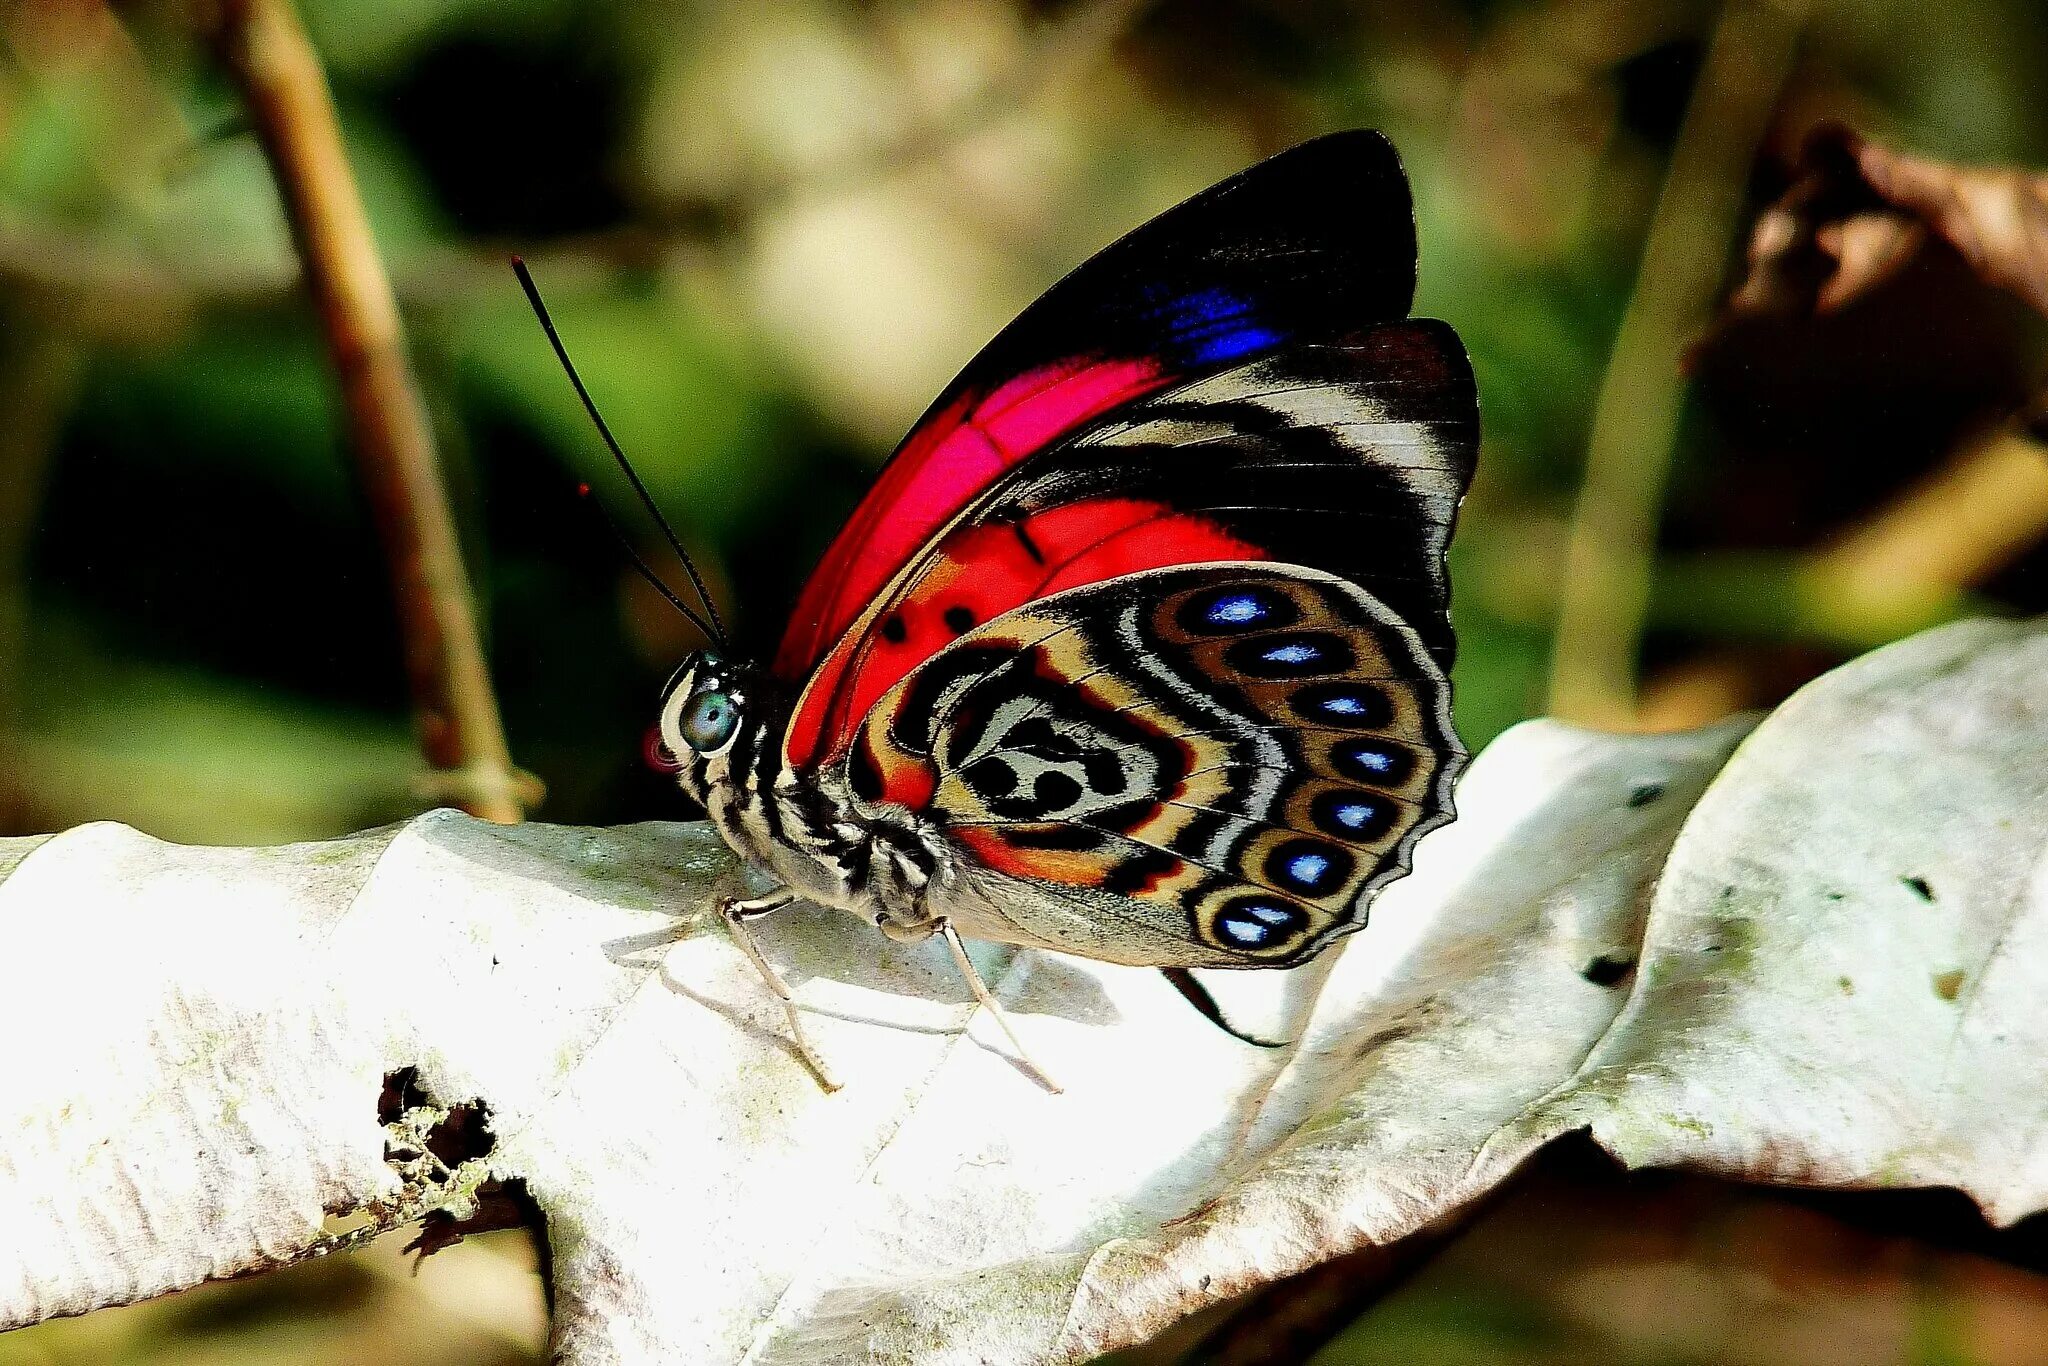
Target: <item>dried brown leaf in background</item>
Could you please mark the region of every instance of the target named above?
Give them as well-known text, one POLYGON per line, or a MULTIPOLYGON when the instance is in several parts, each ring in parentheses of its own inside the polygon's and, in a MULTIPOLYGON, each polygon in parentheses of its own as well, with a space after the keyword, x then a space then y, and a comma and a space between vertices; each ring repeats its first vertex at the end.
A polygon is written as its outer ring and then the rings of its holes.
POLYGON ((1749 274, 1729 300, 1730 315, 1837 311, 1891 278, 1931 239, 1952 247, 1985 283, 2013 294, 2048 316, 2048 175, 2020 169, 1958 166, 1896 150, 1838 124, 1824 124, 1808 135, 1794 185, 1757 220, 1749 246, 1749 274))

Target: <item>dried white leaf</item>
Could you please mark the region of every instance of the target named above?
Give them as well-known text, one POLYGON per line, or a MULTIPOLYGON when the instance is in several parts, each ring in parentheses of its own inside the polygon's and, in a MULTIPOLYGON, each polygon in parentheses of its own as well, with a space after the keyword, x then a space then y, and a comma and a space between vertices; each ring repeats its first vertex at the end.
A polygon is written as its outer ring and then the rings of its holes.
POLYGON ((1047 1094, 1016 1066, 936 946, 897 947, 846 916, 797 909, 764 925, 766 951, 796 984, 817 1044, 848 1085, 824 1094, 787 1045, 779 1009, 706 908, 735 869, 704 826, 498 829, 443 812, 343 841, 270 850, 181 849, 111 825, 0 845, 0 1038, 0 1327, 121 1302, 319 1250, 330 1215, 390 1226, 434 1207, 462 1211, 485 1180, 522 1182, 548 1217, 559 1352, 570 1361, 1058 1361, 1138 1340, 1192 1309, 1364 1244, 1396 1239, 1470 1202, 1550 1136, 1584 1126, 1629 1162, 1685 1162, 1764 1179, 1960 1184, 2005 1219, 2041 1206, 2043 992, 2026 986, 2044 929, 2043 632, 1976 624, 1898 645, 1815 685, 1760 728, 1717 780, 1743 724, 1682 736, 1619 738, 1534 722, 1496 741, 1460 785, 1461 819, 1433 836, 1342 952, 1298 972, 1211 975, 1232 1015, 1302 1042, 1284 1053, 1251 1048, 1210 1028, 1156 974, 978 945, 977 959, 1065 1094, 1047 1094), (494 1147, 446 1168, 419 1154, 425 1132, 466 1104, 487 1107, 494 1147), (422 1104, 379 1118, 387 1077, 415 1068, 422 1104))
POLYGON ((1977 1201, 1992 1221, 2005 1225, 2048 1206, 2048 629, 2041 623, 1968 622, 1928 632, 1855 661, 1794 696, 1754 733, 1698 806, 1676 846, 1655 903, 1641 991, 1558 1111, 1632 1165, 1692 1165, 1746 1179, 1834 1187, 1956 1186, 1977 1201))

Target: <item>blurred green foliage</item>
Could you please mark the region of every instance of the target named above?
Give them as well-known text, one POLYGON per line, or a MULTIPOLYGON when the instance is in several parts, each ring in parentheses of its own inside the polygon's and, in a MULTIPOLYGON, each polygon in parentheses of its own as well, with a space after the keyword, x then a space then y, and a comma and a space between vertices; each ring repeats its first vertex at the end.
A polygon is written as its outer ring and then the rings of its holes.
MULTIPOLYGON (((1540 707, 1556 553, 1602 371, 1715 6, 1694 3, 1172 4, 639 5, 578 0, 314 0, 303 10, 330 69, 357 174, 400 292, 481 592, 515 756, 550 783, 546 818, 600 822, 681 812, 638 755, 655 687, 688 637, 627 579, 570 494, 585 480, 627 525, 643 528, 500 263, 512 249, 529 255, 609 419, 707 565, 749 645, 767 650, 804 570, 900 431, 978 342, 1063 268, 1153 211, 1261 154, 1331 127, 1372 123, 1392 133, 1414 173, 1423 253, 1420 310, 1458 325, 1482 380, 1487 450, 1457 551, 1460 722, 1474 745, 1540 707)), ((223 841, 319 834, 409 809, 405 709, 389 603, 321 349, 262 162, 182 5, 76 3, 11 10, 0 76, 0 344, 65 372, 60 395, 19 369, 1 382, 49 405, 41 449, 6 451, 31 494, 1 536, 13 604, 10 822, 31 828, 145 813, 165 835, 223 841), (340 784, 317 736, 352 735, 376 782, 340 784), (304 784, 284 807, 221 757, 233 751, 304 784), (143 773, 187 791, 170 804, 143 794, 143 773)), ((2042 160, 2048 127, 2032 99, 2048 29, 2035 6, 1974 0, 1933 19, 1905 2, 1814 6, 1774 141, 1779 154, 1816 114, 1844 113, 1936 152, 2042 160)), ((1867 465, 1875 497, 2025 372, 2020 363, 1919 424, 1915 448, 1867 465)), ((1688 425, 1677 490, 1701 508, 1726 495, 1726 437, 1709 401, 1688 425)), ((1842 453, 1827 440, 1791 459, 1826 470, 1842 453)), ((1706 593, 1698 637, 1730 627, 1706 593)), ((1767 146, 1752 195, 1778 184, 1767 146)), ((1797 609, 1762 635, 1800 637, 1797 609)), ((1684 642, 1686 607, 1658 613, 1684 642)))
MULTIPOLYGON (((601 822, 687 815, 683 801, 640 757, 659 682, 692 638, 619 564, 572 494, 584 480, 659 559, 503 265, 510 250, 529 257, 594 393, 754 650, 769 651, 802 576, 902 430, 976 346, 1065 268, 1151 213, 1262 155, 1337 126, 1378 125, 1400 145, 1414 179, 1423 260, 1419 312, 1455 323, 1475 359, 1487 428, 1481 471, 1455 549, 1459 725, 1473 747, 1541 707, 1559 560, 1595 398, 1718 5, 1698 0, 1300 0, 651 3, 637 0, 300 0, 331 76, 360 182, 400 295, 480 593, 514 758, 548 782, 547 820, 601 822)), ((173 839, 245 842, 326 835, 415 810, 406 701, 388 588, 274 190, 228 89, 176 0, 19 0, 0 9, 0 822, 20 830, 117 817, 173 839)), ((2039 328, 1938 270, 1838 326, 1787 327, 1703 353, 1678 452, 1645 668, 1715 649, 1755 658, 1785 687, 1858 645, 1799 598, 1792 558, 1883 502, 2038 379, 2039 328)), ((1938 156, 2048 164, 2048 10, 2028 0, 1783 0, 1800 54, 1745 192, 1753 209, 1777 193, 1803 130, 1833 116, 1938 156)), ((1497 1306, 1447 1313, 1411 1305, 1318 1360, 1502 1359, 1497 1306)), ((2039 552, 1983 587, 1991 606, 2048 608, 2039 552)))

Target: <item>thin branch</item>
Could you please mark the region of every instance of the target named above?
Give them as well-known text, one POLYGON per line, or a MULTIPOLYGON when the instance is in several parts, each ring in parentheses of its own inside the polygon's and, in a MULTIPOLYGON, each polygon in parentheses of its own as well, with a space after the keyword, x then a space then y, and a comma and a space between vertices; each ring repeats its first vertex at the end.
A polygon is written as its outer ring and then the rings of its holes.
MULTIPOLYGON (((195 311, 270 308, 293 298, 306 277, 296 262, 253 253, 227 257, 200 250, 170 252, 148 249, 110 233, 92 233, 13 212, 0 211, 0 280, 42 311, 65 320, 76 330, 115 341, 147 340, 186 324, 195 311)), ((421 244, 388 265, 391 288, 407 309, 442 306, 505 287, 505 258, 515 251, 515 243, 475 245, 421 244)), ((620 271, 653 268, 698 244, 689 230, 632 226, 559 241, 525 256, 557 286, 570 287, 614 276, 620 271)))
POLYGON ((1548 708, 1560 718, 1605 725, 1625 724, 1633 714, 1636 655, 1646 610, 1658 517, 1678 427, 1684 387, 1681 364, 1686 343, 1707 319, 1729 244, 1736 233, 1747 169, 1792 64, 1799 21, 1792 0, 1729 0, 1717 23, 1651 224, 1637 283, 1617 335, 1595 410, 1585 476, 1569 537, 1548 708))
MULTIPOLYGON (((421 245, 390 265, 393 290, 409 306, 443 304, 502 286, 505 257, 519 253, 559 288, 580 279, 657 266, 682 253, 720 242, 768 212, 913 169, 945 154, 1101 58, 1143 14, 1151 0, 1091 0, 1047 25, 1022 56, 941 109, 917 117, 867 148, 819 167, 766 176, 727 195, 655 205, 640 221, 551 243, 543 248, 516 241, 421 245)), ((109 233, 82 235, 75 225, 0 214, 0 278, 90 334, 123 339, 160 332, 200 308, 255 308, 275 303, 297 287, 300 273, 291 264, 253 256, 225 258, 203 251, 156 253, 109 233)))
POLYGON ((289 0, 223 0, 213 34, 222 58, 240 87, 272 171, 326 331, 356 452, 392 570, 421 746, 444 795, 477 816, 516 823, 533 797, 534 782, 512 766, 484 656, 468 581, 426 414, 407 359, 395 298, 379 257, 346 155, 324 73, 289 0))
POLYGON ((2012 423, 1969 445, 1929 477, 1907 489, 1878 515, 1817 551, 1805 575, 1804 591, 1828 598, 1836 614, 1898 623, 1907 613, 1906 631, 1924 623, 1923 603, 1951 601, 1962 590, 1985 581, 2048 535, 2048 447, 2012 423))

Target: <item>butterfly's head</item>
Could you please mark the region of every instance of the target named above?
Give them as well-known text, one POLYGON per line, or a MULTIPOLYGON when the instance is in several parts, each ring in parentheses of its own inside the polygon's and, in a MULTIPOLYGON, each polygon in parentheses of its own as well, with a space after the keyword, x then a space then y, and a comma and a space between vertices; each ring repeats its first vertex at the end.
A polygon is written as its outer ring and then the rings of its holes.
POLYGON ((659 729, 663 743, 680 766, 680 776, 690 793, 702 801, 708 789, 726 780, 736 750, 751 751, 752 746, 741 744, 761 719, 748 704, 755 699, 756 687, 751 671, 735 665, 714 652, 702 651, 689 654, 666 686, 659 714, 659 729))

